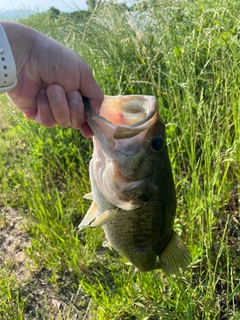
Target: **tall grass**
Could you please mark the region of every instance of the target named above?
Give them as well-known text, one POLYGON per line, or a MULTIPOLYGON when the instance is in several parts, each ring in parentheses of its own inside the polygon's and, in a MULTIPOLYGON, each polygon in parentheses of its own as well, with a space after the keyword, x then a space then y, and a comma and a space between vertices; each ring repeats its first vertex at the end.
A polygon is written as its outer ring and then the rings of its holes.
MULTIPOLYGON (((32 240, 28 253, 35 263, 34 270, 39 270, 44 266, 52 271, 51 281, 56 285, 56 292, 60 291, 58 277, 67 271, 71 273, 71 283, 77 297, 78 289, 88 298, 84 318, 106 319, 240 319, 240 251, 239 244, 240 212, 239 201, 240 179, 239 165, 240 157, 239 40, 240 11, 238 1, 176 1, 166 0, 141 3, 135 2, 134 10, 128 11, 125 6, 108 2, 99 4, 85 20, 72 20, 70 16, 62 15, 55 19, 46 18, 45 23, 36 15, 21 22, 32 26, 62 42, 80 54, 92 66, 95 77, 105 94, 149 94, 157 96, 160 113, 166 124, 170 156, 176 184, 178 204, 175 228, 181 233, 192 254, 192 263, 188 270, 177 276, 167 276, 160 271, 143 274, 133 274, 131 266, 114 252, 100 247, 104 238, 101 230, 87 230, 78 235, 77 227, 89 204, 82 200, 82 195, 89 190, 88 165, 91 149, 90 142, 83 139, 79 133, 71 129, 46 129, 25 120, 15 114, 4 118, 8 123, 1 140, 0 158, 2 169, 1 206, 15 206, 27 214, 28 224, 27 228, 32 240)), ((6 283, 13 283, 15 295, 11 296, 9 305, 8 285, 1 284, 4 304, 0 309, 3 315, 10 311, 12 304, 18 310, 13 317, 20 319, 29 301, 21 294, 21 284, 17 287, 14 281, 7 278, 6 283)), ((1 105, 6 105, 4 98, 1 105)))

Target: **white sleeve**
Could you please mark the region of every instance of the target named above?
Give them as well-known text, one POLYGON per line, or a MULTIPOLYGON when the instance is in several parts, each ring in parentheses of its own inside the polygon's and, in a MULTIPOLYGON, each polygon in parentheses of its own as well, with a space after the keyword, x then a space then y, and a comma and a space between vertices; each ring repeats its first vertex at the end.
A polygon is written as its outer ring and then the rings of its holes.
POLYGON ((14 59, 8 39, 4 30, 4 29, 0 23, 0 93, 4 93, 11 90, 17 85, 16 68, 15 62, 14 59))

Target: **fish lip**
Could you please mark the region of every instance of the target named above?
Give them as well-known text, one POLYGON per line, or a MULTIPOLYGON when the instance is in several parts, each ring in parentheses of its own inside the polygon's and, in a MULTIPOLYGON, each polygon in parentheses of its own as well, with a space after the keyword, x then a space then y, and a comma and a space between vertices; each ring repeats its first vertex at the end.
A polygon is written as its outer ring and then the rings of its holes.
MULTIPOLYGON (((145 130, 148 128, 147 123, 150 120, 154 117, 154 115, 158 114, 158 111, 156 107, 151 109, 150 107, 146 117, 135 123, 129 125, 125 125, 115 124, 112 122, 103 117, 99 114, 97 113, 91 108, 87 98, 83 97, 84 110, 85 112, 85 117, 90 127, 93 131, 93 132, 97 130, 93 126, 100 121, 102 121, 108 125, 113 129, 111 130, 115 130, 114 134, 114 138, 117 139, 121 139, 128 138, 132 137, 145 130), (125 136, 123 130, 130 128, 131 128, 132 134, 130 135, 125 136)), ((144 96, 149 102, 150 105, 151 103, 150 99, 151 100, 156 101, 155 97, 153 96, 144 96)), ((138 95, 131 95, 134 97, 138 97, 138 95)), ((127 96, 122 96, 125 97, 127 96)))
MULTIPOLYGON (((140 96, 144 101, 148 101, 148 105, 146 109, 146 117, 132 124, 127 125, 117 124, 110 121, 99 114, 92 110, 87 99, 83 97, 84 108, 85 112, 85 117, 88 124, 93 132, 99 143, 104 152, 111 158, 112 158, 109 154, 109 152, 118 149, 118 140, 128 139, 128 140, 137 136, 145 131, 154 124, 158 117, 158 111, 156 102, 156 98, 153 96, 147 96, 134 95, 130 96, 123 96, 124 97, 132 97, 136 99, 140 96)), ((135 144, 134 151, 135 152, 141 147, 139 142, 139 147, 135 144)), ((121 96, 111 97, 108 98, 117 98, 121 97, 121 96)), ((132 146, 135 143, 131 143, 132 146)), ((127 148, 130 150, 130 146, 127 148)))

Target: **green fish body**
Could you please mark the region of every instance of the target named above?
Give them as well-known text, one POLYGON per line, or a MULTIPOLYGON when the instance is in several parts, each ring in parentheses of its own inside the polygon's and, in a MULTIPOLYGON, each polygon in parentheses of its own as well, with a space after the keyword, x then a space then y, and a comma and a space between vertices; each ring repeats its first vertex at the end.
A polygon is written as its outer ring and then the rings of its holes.
POLYGON ((173 227, 176 209, 176 198, 171 166, 168 154, 165 133, 165 126, 159 116, 156 100, 153 96, 130 95, 132 96, 106 96, 100 111, 100 116, 93 112, 85 101, 85 113, 87 121, 93 132, 94 151, 90 165, 90 176, 92 192, 86 195, 86 199, 93 200, 91 205, 79 228, 103 226, 107 240, 103 245, 113 247, 120 255, 124 256, 140 271, 149 271, 160 268, 167 273, 178 273, 179 268, 186 268, 190 260, 190 256, 186 247, 181 238, 173 231, 173 227))

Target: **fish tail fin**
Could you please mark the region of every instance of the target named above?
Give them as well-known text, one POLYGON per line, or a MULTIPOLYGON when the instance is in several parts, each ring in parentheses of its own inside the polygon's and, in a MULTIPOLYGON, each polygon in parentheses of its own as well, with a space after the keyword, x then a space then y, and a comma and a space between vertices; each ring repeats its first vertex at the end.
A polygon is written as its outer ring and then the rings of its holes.
POLYGON ((179 236, 174 231, 172 237, 167 245, 158 257, 158 264, 159 266, 165 273, 170 274, 176 274, 179 272, 179 268, 184 269, 186 269, 191 259, 191 257, 186 246, 180 236, 179 236))

